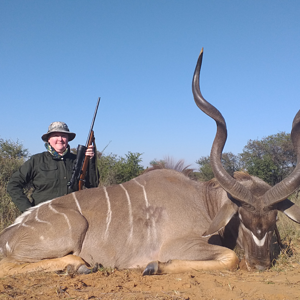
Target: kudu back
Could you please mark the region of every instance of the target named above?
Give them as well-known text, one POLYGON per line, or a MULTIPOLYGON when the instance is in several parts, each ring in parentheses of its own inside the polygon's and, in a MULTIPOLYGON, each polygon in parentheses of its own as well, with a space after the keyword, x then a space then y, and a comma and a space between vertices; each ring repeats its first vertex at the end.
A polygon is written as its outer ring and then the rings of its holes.
POLYGON ((245 250, 245 257, 247 265, 262 270, 270 266, 270 243, 276 225, 277 211, 281 211, 296 222, 300 223, 300 208, 286 198, 300 185, 300 110, 295 116, 291 135, 297 155, 297 166, 291 175, 272 188, 260 179, 238 171, 233 179, 224 169, 221 163, 222 150, 226 141, 227 133, 225 121, 220 112, 204 99, 200 91, 199 79, 203 53, 201 50, 193 78, 192 88, 196 105, 217 122, 217 131, 211 152, 211 162, 215 178, 208 182, 196 182, 176 170, 162 169, 146 172, 142 175, 125 183, 108 187, 87 189, 45 202, 28 210, 0 234, 0 251, 2 258, 0 265, 0 276, 39 270, 50 271, 62 270, 66 268, 82 273, 89 273, 91 268, 99 263, 105 267, 130 268, 143 268, 146 275, 187 271, 193 269, 215 270, 222 269, 235 269, 239 261, 232 249, 237 244, 245 250))

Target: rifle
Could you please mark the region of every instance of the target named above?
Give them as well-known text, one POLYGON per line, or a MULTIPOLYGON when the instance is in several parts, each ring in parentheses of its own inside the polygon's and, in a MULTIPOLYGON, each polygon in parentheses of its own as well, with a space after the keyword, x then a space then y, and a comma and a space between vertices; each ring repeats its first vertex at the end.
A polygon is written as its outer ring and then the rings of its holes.
MULTIPOLYGON (((83 189, 83 185, 85 180, 86 173, 89 159, 89 157, 85 156, 85 153, 87 149, 94 141, 94 133, 93 128, 98 108, 100 101, 100 96, 98 99, 92 122, 88 136, 87 141, 85 146, 81 145, 78 145, 77 150, 77 156, 75 164, 73 168, 72 176, 68 184, 69 189, 72 189, 75 183, 78 182, 78 189, 81 190, 83 189)), ((97 155, 96 152, 95 155, 97 155)))

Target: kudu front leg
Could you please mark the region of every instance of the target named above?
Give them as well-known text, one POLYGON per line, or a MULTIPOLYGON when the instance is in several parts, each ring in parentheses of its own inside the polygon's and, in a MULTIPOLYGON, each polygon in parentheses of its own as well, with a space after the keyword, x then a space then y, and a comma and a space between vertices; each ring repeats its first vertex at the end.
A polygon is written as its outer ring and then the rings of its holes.
POLYGON ((213 259, 209 260, 181 260, 175 259, 167 261, 168 262, 153 261, 148 264, 143 272, 143 276, 146 275, 164 274, 171 273, 179 273, 194 270, 236 270, 239 264, 239 260, 235 253, 231 249, 224 248, 224 251, 213 259))

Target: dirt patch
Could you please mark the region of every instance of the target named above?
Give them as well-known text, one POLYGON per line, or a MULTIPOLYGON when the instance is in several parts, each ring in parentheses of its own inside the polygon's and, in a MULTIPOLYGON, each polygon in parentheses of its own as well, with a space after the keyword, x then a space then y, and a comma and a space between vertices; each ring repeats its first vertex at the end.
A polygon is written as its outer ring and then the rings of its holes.
POLYGON ((196 271, 178 274, 147 276, 141 276, 141 270, 101 271, 88 275, 68 275, 52 273, 44 273, 40 272, 23 275, 10 276, 0 279, 0 299, 37 299, 41 300, 48 299, 223 299, 268 299, 272 300, 283 299, 300 299, 300 265, 296 265, 288 270, 259 272, 251 272, 240 270, 234 272, 220 271, 209 272, 201 271, 196 271))

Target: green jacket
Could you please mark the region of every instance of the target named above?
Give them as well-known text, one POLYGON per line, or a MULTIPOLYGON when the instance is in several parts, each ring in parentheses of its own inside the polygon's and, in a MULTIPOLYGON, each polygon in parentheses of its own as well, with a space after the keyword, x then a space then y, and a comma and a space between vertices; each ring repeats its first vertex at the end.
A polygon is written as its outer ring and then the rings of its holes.
MULTIPOLYGON (((76 155, 70 152, 70 149, 67 154, 62 157, 55 159, 49 152, 45 152, 34 155, 19 168, 12 176, 7 187, 7 191, 15 204, 22 213, 28 208, 42 202, 56 198, 78 190, 77 184, 71 191, 68 187, 68 183, 71 178, 74 164, 76 159, 76 155), (31 203, 24 193, 24 189, 28 183, 32 183, 34 190, 31 197, 33 201, 31 203)), ((85 180, 85 187, 89 188, 98 186, 98 173, 95 164, 95 157, 90 160, 85 180)))

